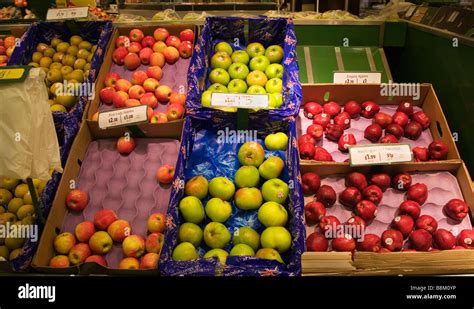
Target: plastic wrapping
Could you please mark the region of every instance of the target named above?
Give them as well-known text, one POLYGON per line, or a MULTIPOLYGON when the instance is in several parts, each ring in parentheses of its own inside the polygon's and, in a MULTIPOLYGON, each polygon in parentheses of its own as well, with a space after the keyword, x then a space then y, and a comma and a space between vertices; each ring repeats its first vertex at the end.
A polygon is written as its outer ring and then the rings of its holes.
POLYGON ((282 64, 284 68, 283 80, 283 104, 279 109, 261 110, 255 114, 262 115, 268 114, 280 119, 290 116, 294 116, 298 113, 301 103, 302 92, 299 77, 299 69, 296 56, 296 37, 292 20, 281 18, 251 18, 245 19, 234 17, 208 17, 201 34, 197 41, 191 61, 188 76, 188 91, 186 104, 187 114, 195 114, 199 111, 210 118, 216 109, 201 107, 201 95, 210 84, 207 77, 211 69, 209 65, 211 56, 213 55, 214 47, 219 41, 226 41, 236 50, 240 50, 246 47, 249 42, 260 42, 266 47, 276 44, 281 45, 285 51, 282 64), (248 22, 248 43, 246 37, 245 26, 248 22))
POLYGON ((164 11, 160 11, 153 16, 152 19, 153 20, 165 20, 163 21, 177 20, 181 19, 179 15, 172 9, 165 9, 164 11))
MULTIPOLYGON (((229 113, 218 115, 214 115, 210 121, 204 116, 187 116, 184 126, 182 141, 174 178, 167 218, 167 227, 164 244, 160 257, 160 271, 163 275, 174 276, 180 275, 205 276, 212 276, 218 274, 225 276, 296 276, 301 274, 301 255, 304 249, 305 233, 303 223, 303 198, 299 168, 299 161, 296 147, 296 125, 294 120, 270 121, 270 117, 259 117, 258 121, 251 116, 249 130, 257 130, 257 136, 260 144, 266 135, 280 131, 288 133, 289 145, 286 151, 266 151, 266 157, 275 155, 285 159, 285 167, 280 178, 293 185, 288 200, 284 205, 288 211, 289 217, 287 227, 291 234, 293 240, 291 249, 282 255, 285 265, 276 261, 260 259, 253 257, 228 257, 226 267, 221 267, 217 260, 203 259, 192 261, 174 261, 171 256, 174 248, 178 242, 177 238, 179 226, 181 221, 178 209, 179 202, 184 195, 182 183, 197 175, 202 175, 209 180, 218 176, 224 176, 232 180, 236 171, 240 166, 237 156, 238 149, 244 143, 218 143, 216 137, 219 130, 236 130, 236 113, 229 113)), ((257 218, 257 210, 251 211, 244 211, 237 208, 232 201, 232 215, 225 223, 231 234, 241 226, 250 226, 258 232, 262 232, 264 228, 257 218)), ((206 249, 203 242, 198 251, 202 257, 206 249)))

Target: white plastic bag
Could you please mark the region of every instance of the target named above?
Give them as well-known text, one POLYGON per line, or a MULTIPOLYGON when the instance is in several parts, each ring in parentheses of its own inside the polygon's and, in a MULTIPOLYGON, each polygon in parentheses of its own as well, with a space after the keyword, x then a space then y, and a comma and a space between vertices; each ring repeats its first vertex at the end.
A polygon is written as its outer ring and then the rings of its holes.
POLYGON ((48 93, 44 82, 45 72, 38 68, 31 68, 28 77, 22 82, 0 84, 0 177, 8 177, 18 179, 25 179, 29 177, 45 180, 50 180, 50 169, 62 172, 60 160, 59 146, 51 112, 48 102, 48 93))

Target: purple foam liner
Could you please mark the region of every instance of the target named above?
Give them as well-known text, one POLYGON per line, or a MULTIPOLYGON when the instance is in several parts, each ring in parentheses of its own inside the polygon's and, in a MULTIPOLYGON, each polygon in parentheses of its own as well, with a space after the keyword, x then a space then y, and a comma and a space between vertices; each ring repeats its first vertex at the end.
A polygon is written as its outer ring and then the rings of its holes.
MULTIPOLYGON (((115 147, 116 139, 103 139, 94 141, 90 143, 79 174, 76 180, 77 188, 87 192, 89 196, 89 202, 87 206, 82 212, 78 213, 67 211, 62 224, 62 231, 74 233, 75 226, 83 221, 93 221, 96 212, 103 209, 111 209, 115 211, 120 219, 128 220, 132 228, 132 233, 147 237, 147 220, 150 214, 160 212, 166 214, 171 190, 170 185, 160 185, 156 179, 156 172, 159 167, 165 164, 176 166, 180 141, 171 139, 136 138, 136 149, 127 156, 119 154, 115 147)), ((121 244, 115 243, 112 250, 105 257, 110 268, 118 268, 119 261, 124 258, 122 251, 121 244)))
MULTIPOLYGON (((163 75, 161 80, 159 81, 160 85, 166 85, 172 88, 173 92, 178 92, 182 90, 187 94, 187 74, 189 65, 191 58, 185 59, 180 57, 177 62, 171 65, 166 63, 162 69, 163 75)), ((124 79, 131 81, 132 79, 132 74, 136 71, 146 71, 150 65, 145 65, 141 64, 138 68, 132 71, 126 69, 123 65, 121 66, 113 63, 109 72, 117 73, 124 79)), ((111 110, 115 108, 112 104, 107 104, 101 103, 99 107, 99 112, 107 111, 111 110)), ((153 108, 155 112, 165 112, 168 105, 168 103, 162 104, 163 103, 158 103, 157 107, 153 108)))
MULTIPOLYGON (((351 120, 351 127, 343 132, 348 133, 352 133, 356 139, 358 145, 372 144, 373 143, 364 138, 364 129, 372 123, 372 119, 367 119, 360 116, 359 117, 351 120)), ((338 143, 330 140, 323 136, 323 139, 316 144, 326 149, 332 156, 335 162, 343 162, 349 158, 348 153, 341 152, 338 148, 338 143)), ((412 148, 417 147, 427 147, 434 140, 429 129, 425 129, 417 140, 413 140, 403 137, 398 141, 401 143, 410 144, 412 148)), ((309 119, 304 116, 303 109, 300 109, 300 112, 297 118, 297 136, 299 137, 306 133, 306 128, 312 124, 312 119, 309 119)), ((380 105, 380 111, 390 115, 393 115, 396 111, 398 105, 380 105)), ((414 105, 414 112, 422 111, 422 109, 414 105)))
MULTIPOLYGON (((455 237, 464 229, 472 229, 472 224, 468 215, 460 222, 451 219, 443 213, 443 206, 450 200, 456 198, 463 200, 463 196, 455 176, 448 172, 419 172, 417 173, 412 173, 412 183, 423 183, 427 185, 428 189, 428 197, 425 203, 421 207, 421 215, 429 215, 435 218, 438 222, 438 229, 442 228, 452 232, 455 237)), ((375 234, 380 237, 385 230, 390 229, 391 222, 396 217, 399 206, 405 199, 406 192, 399 191, 393 188, 389 188, 384 192, 382 200, 378 206, 377 214, 374 220, 366 226, 365 234, 375 234)), ((346 188, 343 174, 325 177, 321 179, 321 185, 329 185, 335 190, 338 198, 336 202, 332 207, 328 207, 326 215, 332 215, 338 218, 341 223, 345 222, 354 215, 351 210, 339 203, 339 194, 346 188)), ((308 236, 312 233, 319 230, 318 224, 314 225, 306 225, 306 235, 308 236)), ((314 200, 314 195, 309 196, 305 196, 305 205, 314 200)), ((404 248, 408 248, 408 243, 405 239, 404 248)))

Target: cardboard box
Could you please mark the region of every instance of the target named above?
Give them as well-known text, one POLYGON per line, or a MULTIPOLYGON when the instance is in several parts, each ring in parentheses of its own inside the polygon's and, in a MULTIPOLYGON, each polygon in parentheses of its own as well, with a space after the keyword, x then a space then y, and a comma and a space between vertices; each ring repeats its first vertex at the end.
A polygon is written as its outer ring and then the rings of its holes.
MULTIPOLYGON (((116 28, 110 40, 111 42, 110 46, 107 50, 95 84, 95 95, 93 100, 89 102, 88 107, 84 116, 87 120, 92 131, 96 133, 99 131, 97 121, 92 121, 92 116, 99 111, 100 102, 99 91, 105 87, 104 82, 106 75, 111 69, 113 63, 112 58, 113 53, 115 50, 115 41, 120 35, 124 35, 128 36, 131 30, 137 28, 142 30, 144 34, 153 36, 153 31, 159 27, 164 27, 169 31, 171 35, 175 35, 179 36, 180 31, 187 29, 193 29, 196 37, 197 33, 197 27, 192 24, 185 24, 167 23, 163 24, 153 23, 153 25, 142 25, 134 27, 132 26, 120 26, 116 28)), ((139 128, 144 131, 150 131, 157 130, 152 128, 160 128, 159 130, 164 130, 167 125, 146 123, 139 125, 139 128)), ((183 119, 174 121, 170 121, 170 123, 177 122, 182 127, 183 119)))
MULTIPOLYGON (((322 105, 330 101, 334 101, 343 106, 348 100, 354 100, 360 104, 365 101, 370 100, 375 102, 380 105, 397 105, 401 102, 412 102, 413 105, 421 107, 426 114, 431 118, 431 124, 429 130, 434 140, 441 140, 448 146, 449 150, 447 160, 438 161, 398 163, 402 165, 410 164, 434 166, 441 163, 449 163, 458 164, 461 159, 451 132, 435 92, 431 84, 421 84, 419 99, 415 100, 411 97, 407 96, 396 96, 390 97, 381 95, 381 85, 376 84, 362 85, 322 84, 315 85, 303 84, 303 103, 313 101, 322 105)), ((300 160, 302 165, 314 164, 331 165, 347 165, 350 163, 340 162, 322 162, 311 160, 300 160)), ((298 126, 297 133, 298 137, 302 135, 301 123, 301 119, 297 119, 298 126)), ((423 146, 428 148, 428 145, 423 146)))
MULTIPOLYGON (((77 180, 84 162, 85 157, 91 142, 102 139, 109 138, 117 138, 123 136, 128 129, 123 127, 112 129, 95 131, 90 127, 90 123, 83 123, 73 145, 60 183, 47 221, 39 243, 38 249, 32 261, 32 265, 38 272, 57 274, 115 274, 122 275, 126 274, 143 275, 157 274, 157 270, 141 271, 125 270, 121 270, 102 267, 94 263, 89 263, 78 266, 73 266, 66 268, 53 268, 49 267, 49 261, 55 254, 53 246, 54 239, 62 230, 63 222, 68 212, 65 202, 67 195, 71 189, 70 186, 71 180, 77 180)), ((180 141, 182 129, 182 122, 170 122, 162 125, 160 130, 152 130, 143 132, 146 138, 161 138, 174 139, 180 141)), ((112 164, 115 168, 116 163, 115 160, 112 164)), ((167 207, 168 200, 164 201, 167 207)), ((169 186, 166 190, 170 190, 169 186)))
MULTIPOLYGON (((437 252, 399 252, 387 253, 355 252, 352 256, 351 252, 304 252, 302 256, 302 275, 398 275, 402 274, 407 275, 461 274, 474 273, 474 250, 448 250, 437 252)), ((340 165, 335 166, 321 165, 301 165, 301 173, 314 172, 322 176, 338 174, 345 174, 349 172, 356 171, 367 173, 372 171, 392 173, 397 172, 434 171, 446 171, 455 176, 465 201, 473 213, 474 209, 474 194, 471 187, 471 180, 465 164, 461 162, 454 165, 441 163, 436 166, 419 165, 419 164, 388 165, 381 168, 369 167, 352 168, 340 165)))

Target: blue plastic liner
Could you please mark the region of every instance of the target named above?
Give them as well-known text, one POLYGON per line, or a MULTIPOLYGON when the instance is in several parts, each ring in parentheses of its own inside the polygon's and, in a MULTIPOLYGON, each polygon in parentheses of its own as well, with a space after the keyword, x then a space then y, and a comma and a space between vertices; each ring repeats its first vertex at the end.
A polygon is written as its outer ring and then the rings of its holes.
POLYGON ((284 57, 282 63, 284 67, 283 84, 283 103, 280 108, 256 112, 260 115, 269 114, 280 119, 290 116, 296 116, 300 108, 302 96, 301 85, 299 79, 299 69, 296 54, 296 37, 292 19, 275 18, 208 17, 195 46, 188 73, 188 92, 186 102, 187 114, 196 114, 199 110, 202 115, 210 116, 216 110, 201 106, 201 95, 211 84, 207 77, 211 70, 210 60, 214 52, 214 48, 217 43, 224 41, 230 44, 235 51, 245 49, 248 44, 254 42, 261 42, 266 47, 277 44, 284 48, 284 57), (248 34, 245 30, 246 22, 248 26, 248 34))
MULTIPOLYGON (((65 22, 41 22, 32 24, 21 38, 19 46, 15 47, 14 51, 7 65, 27 65, 30 61, 33 53, 36 49, 37 44, 42 42, 48 44, 54 38, 60 38, 64 40, 69 40, 69 37, 75 34, 79 34, 86 40, 97 45, 97 49, 92 59, 89 74, 85 82, 94 83, 101 66, 109 40, 113 31, 112 22, 108 21, 95 21, 91 22, 76 22, 78 33, 73 32, 65 22)), ((60 146, 60 153, 61 163, 64 168, 73 142, 79 130, 83 114, 88 100, 88 96, 82 96, 74 108, 68 112, 53 112, 53 118, 60 146)), ((40 206, 46 219, 48 215, 58 187, 62 174, 54 172, 51 179, 47 184, 42 194, 40 201, 40 206)), ((28 239, 24 246, 21 254, 15 259, 10 262, 14 271, 22 271, 28 268, 33 257, 39 242, 39 238, 36 243, 28 239)), ((37 222, 39 229, 39 237, 44 227, 41 223, 37 222)))
MULTIPOLYGON (((167 215, 167 226, 164 245, 161 253, 159 269, 162 274, 168 276, 212 276, 216 275, 231 276, 297 276, 301 274, 301 255, 304 249, 305 231, 302 218, 304 205, 299 167, 296 136, 296 121, 291 117, 286 120, 272 121, 267 117, 256 119, 249 119, 250 126, 248 130, 256 130, 258 140, 263 146, 263 140, 269 133, 283 132, 287 133, 289 138, 289 148, 285 151, 273 151, 265 150, 265 157, 278 156, 285 160, 285 167, 280 178, 289 184, 290 193, 285 206, 289 214, 289 220, 286 227, 291 233, 293 240, 291 249, 282 255, 285 265, 276 261, 260 259, 253 257, 228 257, 226 266, 222 267, 215 259, 201 259, 193 261, 172 261, 173 248, 178 244, 178 230, 182 220, 178 208, 179 202, 184 195, 184 183, 195 175, 202 175, 210 181, 213 177, 224 176, 232 180, 235 173, 240 166, 237 156, 238 149, 244 143, 219 143, 217 137, 226 130, 236 130, 237 122, 236 114, 232 113, 214 115, 210 121, 206 115, 202 116, 196 115, 187 117, 184 124, 182 141, 171 192, 170 203, 167 215)), ((239 227, 250 226, 260 233, 264 230, 264 226, 259 222, 256 211, 245 211, 238 209, 232 200, 232 215, 225 223, 232 236, 239 227)), ((203 241, 198 250, 201 258, 208 249, 203 241)), ((202 228, 211 221, 207 218, 201 225, 202 228)), ((230 251, 232 245, 228 244, 225 250, 230 251)), ((208 201, 206 197, 203 206, 208 201)))

